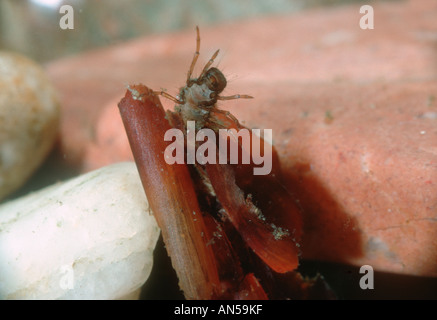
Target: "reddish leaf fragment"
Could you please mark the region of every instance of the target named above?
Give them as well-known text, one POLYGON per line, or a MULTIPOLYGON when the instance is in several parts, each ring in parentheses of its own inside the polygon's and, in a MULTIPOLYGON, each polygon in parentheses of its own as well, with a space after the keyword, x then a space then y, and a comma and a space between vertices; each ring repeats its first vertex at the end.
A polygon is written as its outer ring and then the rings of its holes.
MULTIPOLYGON (((298 265, 299 243, 302 231, 302 225, 301 212, 297 206, 294 198, 282 185, 280 180, 281 176, 278 158, 276 152, 272 146, 271 158, 272 170, 268 175, 255 175, 253 170, 256 165, 252 161, 248 164, 242 164, 242 153, 248 153, 253 156, 254 146, 259 146, 261 154, 265 153, 266 140, 250 133, 250 146, 244 145, 236 139, 228 139, 228 151, 237 145, 239 150, 239 165, 207 164, 206 169, 208 176, 217 198, 225 210, 226 215, 233 224, 249 247, 271 268, 277 272, 282 273, 294 270, 298 265)), ((217 119, 224 125, 229 128, 247 129, 232 120, 217 113, 217 119)))
POLYGON ((238 231, 248 246, 270 267, 277 272, 282 273, 296 269, 298 265, 298 249, 289 231, 268 222, 262 212, 252 202, 235 183, 235 177, 232 166, 216 164, 206 166, 208 175, 218 199, 225 210, 227 216, 238 231))

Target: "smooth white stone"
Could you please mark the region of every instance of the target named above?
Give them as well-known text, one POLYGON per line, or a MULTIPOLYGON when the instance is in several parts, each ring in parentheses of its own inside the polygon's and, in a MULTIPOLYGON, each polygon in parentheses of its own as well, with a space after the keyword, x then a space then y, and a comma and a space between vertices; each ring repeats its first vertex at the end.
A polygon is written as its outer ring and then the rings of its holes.
POLYGON ((44 71, 38 64, 19 54, 0 51, 0 199, 5 197, 22 186, 41 164, 51 150, 57 136, 60 110, 56 97, 55 91, 44 71))
POLYGON ((150 273, 153 261, 153 251, 159 235, 159 229, 154 218, 149 211, 148 204, 135 164, 127 162, 108 166, 73 179, 50 187, 0 206, 0 299, 117 299, 134 291, 144 284, 150 273))

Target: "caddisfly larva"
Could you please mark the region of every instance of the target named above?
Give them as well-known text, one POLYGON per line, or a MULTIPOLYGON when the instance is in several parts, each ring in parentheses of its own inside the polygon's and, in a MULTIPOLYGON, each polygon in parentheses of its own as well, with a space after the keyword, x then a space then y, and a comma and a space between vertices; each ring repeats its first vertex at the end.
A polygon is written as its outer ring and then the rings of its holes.
POLYGON ((154 91, 154 93, 169 99, 176 103, 175 109, 181 116, 185 124, 189 121, 196 121, 196 129, 200 129, 206 127, 218 128, 224 126, 211 115, 212 112, 223 114, 235 122, 239 126, 238 120, 229 112, 217 108, 216 104, 218 100, 228 100, 244 98, 253 98, 252 96, 239 94, 228 96, 220 96, 219 94, 223 91, 227 84, 227 80, 221 71, 217 68, 211 66, 220 51, 218 49, 204 67, 198 78, 191 78, 195 66, 200 53, 200 37, 199 28, 196 26, 197 35, 196 50, 187 75, 186 85, 180 89, 178 98, 172 96, 164 91, 154 91))

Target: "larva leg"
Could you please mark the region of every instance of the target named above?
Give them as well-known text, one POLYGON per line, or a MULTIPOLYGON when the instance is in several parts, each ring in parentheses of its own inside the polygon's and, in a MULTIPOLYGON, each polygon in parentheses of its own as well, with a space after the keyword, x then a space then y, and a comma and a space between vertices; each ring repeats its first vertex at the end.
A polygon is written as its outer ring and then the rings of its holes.
POLYGON ((153 91, 154 94, 160 95, 178 104, 182 104, 185 102, 180 100, 175 97, 174 97, 162 90, 160 91, 153 91))
POLYGON ((206 72, 212 64, 217 56, 219 52, 219 48, 213 55, 206 65, 204 67, 200 75, 199 74, 199 79, 203 78, 202 77, 206 72))
POLYGON ((253 97, 249 95, 245 95, 235 94, 236 95, 228 96, 217 96, 217 99, 220 100, 226 100, 239 99, 243 98, 244 99, 252 99, 253 97))
POLYGON ((187 79, 186 84, 189 85, 190 79, 196 63, 198 59, 200 52, 200 35, 198 26, 196 26, 197 35, 196 44, 196 50, 187 75, 187 79))
POLYGON ((212 111, 214 112, 224 114, 225 116, 229 118, 237 124, 238 128, 241 128, 241 126, 237 118, 228 111, 223 110, 219 109, 217 109, 217 108, 212 111))

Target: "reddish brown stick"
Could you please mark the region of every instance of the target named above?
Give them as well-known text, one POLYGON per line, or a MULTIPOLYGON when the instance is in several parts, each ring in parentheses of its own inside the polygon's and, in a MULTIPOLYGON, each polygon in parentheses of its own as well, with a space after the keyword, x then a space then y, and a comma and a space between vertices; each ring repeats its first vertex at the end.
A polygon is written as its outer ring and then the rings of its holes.
POLYGON ((212 248, 206 245, 208 233, 202 219, 194 219, 201 214, 198 201, 187 166, 178 164, 170 165, 165 162, 164 151, 168 143, 164 141, 165 131, 171 128, 165 117, 165 113, 159 100, 146 86, 138 85, 130 88, 119 104, 119 108, 132 150, 149 203, 151 209, 154 214, 161 229, 168 253, 171 258, 182 288, 187 299, 209 299, 215 296, 220 284, 212 248))

